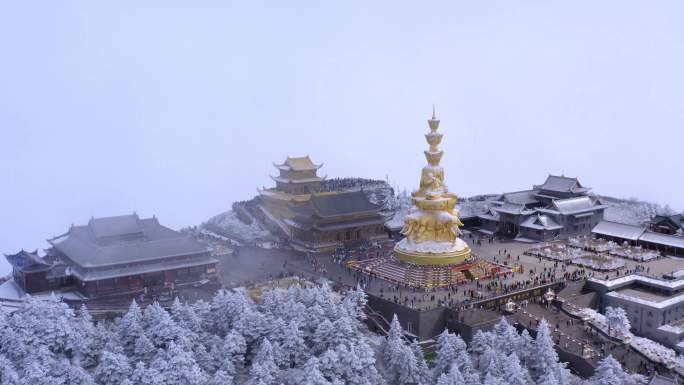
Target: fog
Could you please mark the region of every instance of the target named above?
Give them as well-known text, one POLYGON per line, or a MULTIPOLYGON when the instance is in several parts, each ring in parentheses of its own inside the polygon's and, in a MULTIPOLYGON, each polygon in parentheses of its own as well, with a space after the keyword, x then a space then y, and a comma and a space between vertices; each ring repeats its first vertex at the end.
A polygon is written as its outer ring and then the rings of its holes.
MULTIPOLYGON (((653 201, 684 210, 682 159, 684 116, 684 3, 630 1, 404 2, 150 2, 0 2, 0 219, 0 253, 48 247, 44 239, 67 231, 69 224, 85 224, 90 217, 131 213, 159 216, 161 223, 174 228, 196 224, 229 208, 232 201, 252 198, 258 187, 272 185, 273 164, 288 156, 310 155, 314 161, 326 163, 321 172, 331 177, 354 176, 386 179, 403 189, 417 185, 432 102, 442 123, 444 158, 448 187, 460 195, 520 190, 542 182, 549 173, 575 176, 598 193, 653 201)), ((0 273, 9 271, 3 257, 0 273)))

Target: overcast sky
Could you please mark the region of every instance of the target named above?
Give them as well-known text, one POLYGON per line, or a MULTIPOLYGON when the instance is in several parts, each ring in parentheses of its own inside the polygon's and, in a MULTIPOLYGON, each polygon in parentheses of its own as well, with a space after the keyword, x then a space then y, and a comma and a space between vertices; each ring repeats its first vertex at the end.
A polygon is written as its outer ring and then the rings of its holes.
POLYGON ((310 155, 329 177, 355 176, 388 179, 395 185, 412 189, 417 185, 432 102, 436 104, 442 132, 447 185, 460 195, 520 190, 542 182, 549 173, 576 176, 597 193, 648 200, 684 210, 682 158, 684 146, 684 1, 462 1, 426 2, 370 1, 176 2, 166 0, 101 2, 0 1, 0 253, 46 247, 45 238, 65 232, 70 224, 85 224, 89 218, 137 212, 145 216, 156 214, 162 223, 174 228, 196 224, 229 208, 232 201, 252 198, 257 187, 273 185, 268 176, 277 172, 272 165, 288 156, 310 155))

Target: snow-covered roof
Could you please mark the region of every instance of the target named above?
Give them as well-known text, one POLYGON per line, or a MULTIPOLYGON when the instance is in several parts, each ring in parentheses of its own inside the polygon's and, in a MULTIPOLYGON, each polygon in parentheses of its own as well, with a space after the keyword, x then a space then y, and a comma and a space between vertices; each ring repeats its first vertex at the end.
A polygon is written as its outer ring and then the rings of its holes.
POLYGON ((499 214, 495 209, 491 208, 484 213, 476 216, 480 218, 488 220, 497 221, 501 218, 499 214))
POLYGON ((673 273, 668 274, 668 276, 673 278, 674 279, 680 279, 684 277, 684 269, 678 269, 678 270, 671 272, 673 273))
POLYGON ((516 215, 531 214, 536 211, 532 209, 527 209, 524 205, 505 202, 500 206, 492 208, 499 213, 504 213, 516 215))
POLYGON ((645 226, 638 226, 606 221, 605 220, 600 222, 592 229, 592 233, 630 240, 636 241, 645 231, 645 226))
POLYGON ((283 163, 279 165, 275 165, 278 169, 290 171, 301 171, 316 170, 323 166, 321 164, 317 165, 312 162, 308 155, 304 157, 287 157, 283 163))
POLYGON ((663 245, 684 249, 684 237, 676 236, 653 232, 644 232, 639 239, 641 241, 653 243, 663 245))
POLYGON ((645 226, 632 225, 607 221, 603 220, 597 224, 592 231, 593 234, 604 235, 629 240, 646 242, 678 248, 684 248, 684 237, 647 231, 645 226))
POLYGON ((658 330, 665 332, 677 334, 682 334, 684 333, 684 329, 682 326, 676 325, 666 324, 659 327, 658 326, 658 330))
POLYGON ((38 257, 37 251, 33 252, 29 252, 24 250, 22 250, 15 254, 5 254, 7 261, 16 269, 26 272, 33 272, 42 270, 46 270, 50 268, 50 264, 45 261, 39 256, 38 257))
POLYGON ((551 216, 542 214, 539 214, 531 216, 521 223, 520 226, 530 228, 544 230, 554 230, 564 228, 554 220, 551 216))
POLYGON ((586 192, 590 190, 590 188, 586 188, 582 186, 579 182, 577 178, 570 178, 562 176, 549 175, 543 185, 534 187, 542 190, 566 193, 582 193, 586 192))
POLYGON ((321 217, 332 217, 349 215, 353 214, 370 213, 377 213, 382 207, 369 201, 364 191, 357 191, 323 194, 314 194, 311 196, 307 206, 316 214, 321 217))
POLYGON ((131 236, 143 236, 143 228, 139 215, 135 214, 98 218, 93 218, 89 221, 87 226, 89 231, 91 231, 96 238, 100 239, 112 237, 131 236))
POLYGON ((650 300, 651 299, 642 298, 625 293, 616 291, 613 291, 606 294, 606 296, 625 300, 636 303, 653 308, 658 309, 663 309, 674 305, 679 304, 684 301, 684 294, 677 295, 660 301, 650 300))
POLYGON ((534 196, 539 190, 525 190, 521 191, 504 193, 500 198, 500 200, 505 202, 524 205, 537 203, 538 199, 534 196))
POLYGON ((596 203, 591 197, 587 196, 578 197, 565 199, 554 200, 552 204, 552 208, 565 215, 567 215, 584 212, 591 211, 601 208, 605 208, 606 206, 596 203))
POLYGON ((69 260, 81 267, 88 268, 146 262, 172 257, 208 254, 208 250, 204 246, 192 239, 180 233, 160 225, 156 218, 139 219, 136 226, 131 225, 130 218, 120 221, 115 217, 92 220, 85 226, 73 226, 69 229, 68 236, 64 237, 54 238, 48 241, 55 249, 67 256, 69 260), (100 221, 103 226, 93 228, 94 221, 100 221))
POLYGON ((593 277, 588 279, 588 281, 599 284, 610 290, 612 290, 632 284, 637 282, 645 285, 672 291, 676 291, 684 288, 684 280, 665 280, 634 274, 622 277, 610 280, 604 280, 593 277))
POLYGON ((7 301, 20 301, 25 300, 26 294, 17 283, 13 279, 9 279, 9 280, 1 284, 0 285, 0 302, 7 301))
POLYGON ((650 221, 651 224, 658 226, 667 227, 673 229, 684 229, 684 214, 677 214, 673 215, 657 215, 653 217, 650 221))

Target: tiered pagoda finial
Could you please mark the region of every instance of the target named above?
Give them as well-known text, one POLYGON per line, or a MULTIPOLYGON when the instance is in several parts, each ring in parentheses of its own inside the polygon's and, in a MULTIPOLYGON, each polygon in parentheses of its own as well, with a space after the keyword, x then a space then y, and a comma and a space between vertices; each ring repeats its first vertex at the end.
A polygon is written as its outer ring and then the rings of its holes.
POLYGON ((439 265, 459 263, 470 257, 471 250, 466 243, 458 237, 462 225, 456 210, 457 196, 450 192, 444 182, 444 169, 439 165, 444 152, 439 148, 443 135, 438 132, 440 122, 436 117, 434 106, 432 118, 427 121, 431 131, 424 135, 429 146, 424 152, 428 164, 423 167, 418 190, 412 193, 413 206, 410 212, 405 218, 405 223, 402 232, 406 238, 399 242, 395 248, 395 252, 400 260, 418 264, 428 264, 439 265))

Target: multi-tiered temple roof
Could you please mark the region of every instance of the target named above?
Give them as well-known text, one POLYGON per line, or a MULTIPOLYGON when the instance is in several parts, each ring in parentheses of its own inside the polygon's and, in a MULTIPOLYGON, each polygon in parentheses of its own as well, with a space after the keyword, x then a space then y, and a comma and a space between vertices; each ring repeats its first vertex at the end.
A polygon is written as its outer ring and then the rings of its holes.
POLYGON ((275 167, 282 171, 298 171, 317 170, 321 168, 324 164, 319 164, 317 165, 312 162, 308 155, 304 157, 287 157, 285 161, 281 164, 274 164, 275 167))
POLYGON ((68 232, 48 241, 53 247, 52 252, 57 254, 70 268, 71 273, 84 281, 94 280, 147 272, 167 270, 171 267, 183 267, 198 266, 215 263, 206 248, 189 237, 161 225, 155 217, 142 219, 137 214, 91 219, 86 226, 71 226, 68 232))
POLYGON ((286 192, 296 192, 301 193, 299 185, 306 185, 312 190, 317 190, 324 178, 320 177, 316 174, 317 170, 321 168, 324 164, 314 164, 308 156, 303 157, 289 157, 281 164, 273 164, 281 173, 277 176, 270 176, 277 184, 277 189, 286 192))

